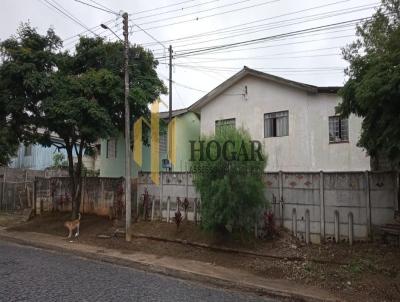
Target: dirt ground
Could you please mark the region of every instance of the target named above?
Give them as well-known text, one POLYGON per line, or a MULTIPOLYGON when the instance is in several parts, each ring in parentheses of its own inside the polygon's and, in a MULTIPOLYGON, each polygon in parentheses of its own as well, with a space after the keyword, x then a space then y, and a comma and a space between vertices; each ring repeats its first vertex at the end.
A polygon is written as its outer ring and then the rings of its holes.
MULTIPOLYGON (((230 253, 178 243, 166 242, 141 238, 134 238, 131 243, 127 243, 121 236, 117 237, 99 238, 98 235, 112 235, 116 229, 115 223, 105 218, 89 215, 85 215, 82 220, 79 241, 85 243, 107 248, 119 249, 127 253, 138 251, 179 258, 184 258, 207 262, 222 266, 239 268, 267 278, 275 278, 292 280, 302 284, 313 285, 328 290, 338 297, 348 301, 400 301, 400 250, 398 246, 384 244, 380 242, 372 243, 356 243, 352 247, 344 243, 306 246, 282 231, 279 238, 272 241, 249 240, 245 243, 240 243, 235 239, 218 238, 206 233, 192 223, 185 223, 177 230, 175 224, 163 222, 139 222, 134 224, 132 228, 134 234, 153 236, 172 240, 179 239, 183 241, 194 242, 220 247, 240 249, 280 257, 276 258, 255 256, 238 253, 230 253), (292 257, 297 257, 303 260, 293 260, 292 257)), ((18 231, 31 231, 51 234, 64 237, 68 235, 62 223, 70 217, 68 213, 56 213, 37 217, 26 223, 21 223, 11 229, 18 231)))

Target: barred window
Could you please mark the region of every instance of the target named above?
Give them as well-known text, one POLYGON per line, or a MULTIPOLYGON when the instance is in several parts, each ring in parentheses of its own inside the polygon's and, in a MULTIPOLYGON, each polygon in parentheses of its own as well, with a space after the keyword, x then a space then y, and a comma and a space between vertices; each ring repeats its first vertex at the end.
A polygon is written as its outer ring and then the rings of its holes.
POLYGON ((348 142, 349 138, 348 131, 348 119, 346 118, 342 118, 339 116, 333 116, 329 117, 329 142, 331 143, 344 142, 348 142))
POLYGON ((219 120, 215 121, 215 132, 218 133, 227 129, 235 128, 235 118, 230 118, 232 119, 227 119, 219 120))
POLYGON ((264 137, 275 137, 288 136, 289 128, 289 118, 288 111, 282 111, 278 112, 268 113, 264 114, 264 137))
POLYGON ((114 137, 113 139, 108 139, 107 141, 106 158, 115 159, 117 155, 117 141, 114 137))
POLYGON ((160 133, 159 142, 159 150, 160 154, 165 154, 167 153, 168 137, 168 133, 165 131, 164 133, 160 133))

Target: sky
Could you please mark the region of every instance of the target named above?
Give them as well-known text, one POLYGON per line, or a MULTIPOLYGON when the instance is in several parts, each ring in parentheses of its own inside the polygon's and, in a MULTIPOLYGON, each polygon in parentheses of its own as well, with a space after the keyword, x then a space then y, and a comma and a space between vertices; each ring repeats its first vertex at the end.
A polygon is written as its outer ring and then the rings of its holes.
MULTIPOLYGON (((343 71, 347 64, 342 58, 340 49, 355 40, 355 25, 359 19, 370 17, 379 5, 379 0, 181 0, 138 0, 134 1, 112 0, 2 0, 2 8, 0 12, 0 40, 4 40, 15 33, 20 23, 29 21, 42 34, 51 26, 64 42, 64 48, 72 51, 80 35, 94 36, 96 34, 111 40, 117 39, 111 32, 100 27, 100 23, 105 23, 122 39, 122 20, 116 13, 125 12, 129 14, 129 39, 131 44, 140 44, 152 51, 160 63, 157 70, 159 76, 168 88, 168 47, 172 44, 173 54, 173 110, 187 107, 240 70, 244 66, 296 81, 319 86, 342 86, 346 79, 343 71)), ((161 98, 168 103, 168 95, 161 98)))

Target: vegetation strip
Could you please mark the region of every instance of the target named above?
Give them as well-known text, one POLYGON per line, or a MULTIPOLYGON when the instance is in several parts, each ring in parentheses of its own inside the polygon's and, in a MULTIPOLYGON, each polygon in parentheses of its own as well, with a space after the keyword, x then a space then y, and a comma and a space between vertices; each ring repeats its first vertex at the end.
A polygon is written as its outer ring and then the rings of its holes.
POLYGON ((316 263, 324 264, 341 265, 350 265, 346 262, 342 262, 312 258, 308 259, 303 257, 287 256, 282 256, 267 254, 259 253, 246 250, 241 250, 230 248, 223 247, 219 247, 202 243, 192 242, 186 240, 178 239, 169 239, 160 237, 144 235, 145 234, 132 234, 132 236, 145 239, 157 241, 175 243, 208 249, 218 251, 230 253, 241 254, 249 255, 259 257, 269 258, 287 261, 308 261, 316 263))

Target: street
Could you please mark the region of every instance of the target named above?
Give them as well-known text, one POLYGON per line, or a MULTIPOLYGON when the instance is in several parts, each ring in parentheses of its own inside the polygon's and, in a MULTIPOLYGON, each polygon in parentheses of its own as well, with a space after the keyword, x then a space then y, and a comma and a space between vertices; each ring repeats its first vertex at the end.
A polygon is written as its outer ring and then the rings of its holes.
POLYGON ((185 301, 272 301, 255 296, 214 288, 161 275, 155 274, 102 262, 93 261, 70 255, 33 248, 0 241, 0 301, 146 301, 171 301, 176 302, 185 301))

